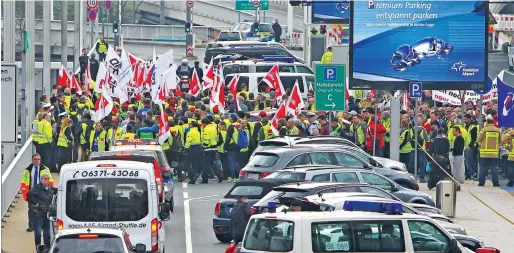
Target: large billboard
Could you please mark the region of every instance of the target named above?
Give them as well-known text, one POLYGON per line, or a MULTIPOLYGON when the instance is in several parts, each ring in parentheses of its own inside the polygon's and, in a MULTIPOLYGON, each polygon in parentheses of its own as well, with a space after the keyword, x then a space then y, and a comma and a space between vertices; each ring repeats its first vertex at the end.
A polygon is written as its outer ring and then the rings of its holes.
POLYGON ((339 0, 321 0, 319 1, 312 1, 312 23, 317 24, 348 24, 350 17, 350 0, 343 1, 339 0))
POLYGON ((350 25, 350 89, 389 89, 406 90, 410 81, 422 81, 424 89, 434 89, 471 90, 484 89, 487 85, 488 77, 487 72, 487 25, 488 5, 486 1, 395 1, 367 0, 369 1, 352 1, 350 9, 352 13, 350 25))

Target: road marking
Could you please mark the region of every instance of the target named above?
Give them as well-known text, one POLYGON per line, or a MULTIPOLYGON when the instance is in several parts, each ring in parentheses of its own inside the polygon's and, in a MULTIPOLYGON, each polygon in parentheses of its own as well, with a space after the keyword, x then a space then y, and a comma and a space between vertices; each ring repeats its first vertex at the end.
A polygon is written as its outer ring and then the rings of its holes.
POLYGON ((221 196, 219 195, 209 195, 211 196, 207 196, 194 198, 184 200, 184 214, 185 224, 184 228, 185 228, 186 249, 186 253, 193 253, 192 240, 191 224, 190 213, 190 202, 191 200, 195 200, 213 197, 216 196, 221 196))
POLYGON ((186 183, 182 183, 182 186, 184 189, 188 187, 188 184, 186 183))
POLYGON ((183 195, 184 199, 188 199, 188 192, 183 192, 183 195))

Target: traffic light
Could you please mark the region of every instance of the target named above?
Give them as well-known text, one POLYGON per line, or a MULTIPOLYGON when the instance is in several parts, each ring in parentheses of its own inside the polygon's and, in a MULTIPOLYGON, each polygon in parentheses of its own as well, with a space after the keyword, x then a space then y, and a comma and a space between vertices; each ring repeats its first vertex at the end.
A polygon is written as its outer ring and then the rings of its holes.
POLYGON ((113 33, 115 33, 115 34, 119 33, 119 24, 117 23, 113 23, 113 33))
POLYGON ((190 22, 186 22, 185 25, 185 31, 186 33, 190 33, 191 31, 191 23, 190 22))
POLYGON ((302 1, 300 0, 290 0, 289 2, 291 6, 300 6, 302 3, 302 1))

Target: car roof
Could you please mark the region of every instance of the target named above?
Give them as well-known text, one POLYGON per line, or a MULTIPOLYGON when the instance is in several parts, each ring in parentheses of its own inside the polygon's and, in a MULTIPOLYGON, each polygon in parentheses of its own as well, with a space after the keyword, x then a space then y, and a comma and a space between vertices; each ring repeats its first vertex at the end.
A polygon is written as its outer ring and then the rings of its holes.
POLYGON ((321 203, 330 204, 339 203, 343 201, 350 200, 361 200, 365 199, 365 201, 381 202, 388 203, 400 203, 404 204, 403 202, 395 200, 385 198, 375 195, 367 193, 363 193, 359 194, 344 192, 337 192, 333 193, 323 193, 321 197, 317 195, 313 195, 304 197, 312 201, 316 201, 321 203))
POLYGON ((101 160, 99 161, 90 161, 74 163, 67 164, 63 165, 62 169, 61 170, 61 175, 67 170, 85 169, 92 168, 96 168, 98 165, 103 164, 114 164, 117 166, 116 167, 132 169, 149 168, 153 171, 153 165, 148 163, 140 162, 136 161, 118 160, 101 160))
POLYGON ((327 172, 356 171, 363 171, 367 172, 371 171, 369 169, 365 169, 358 167, 354 167, 335 165, 320 165, 306 166, 300 165, 302 166, 285 168, 277 171, 278 172, 299 172, 318 171, 327 172))
POLYGON ((131 145, 124 145, 122 146, 115 146, 112 151, 162 151, 162 147, 159 145, 135 145, 137 146, 131 145))
MULTIPOLYGON (((234 76, 236 75, 241 76, 245 76, 252 77, 254 76, 259 77, 263 77, 268 74, 264 72, 259 72, 261 73, 244 73, 230 74, 226 76, 234 76)), ((305 73, 296 73, 282 72, 281 74, 280 72, 280 77, 299 76, 310 76, 314 77, 314 75, 313 74, 305 73)))
POLYGON ((210 42, 211 45, 218 44, 222 46, 222 47, 229 46, 235 46, 254 45, 261 45, 265 46, 270 45, 276 45, 283 46, 279 43, 275 42, 267 42, 249 41, 222 41, 218 42, 210 42))
MULTIPOLYGON (((256 154, 263 153, 277 154, 287 152, 289 152, 293 150, 299 152, 297 151, 302 151, 304 150, 309 151, 313 151, 312 145, 297 145, 293 146, 281 146, 273 147, 273 149, 265 149, 261 151, 256 152, 256 154)), ((318 144, 314 144, 316 145, 316 147, 315 151, 323 151, 338 152, 351 153, 351 152, 344 149, 340 149, 336 150, 335 151, 333 147, 329 147, 322 145, 318 144)))
POLYGON ((119 228, 94 227, 81 227, 79 228, 68 228, 61 230, 55 235, 56 237, 73 235, 82 234, 106 234, 115 235, 120 237, 123 238, 124 232, 124 230, 119 228))
POLYGON ((276 64, 283 65, 303 65, 307 67, 309 67, 303 63, 297 62, 284 62, 268 61, 264 61, 257 59, 258 61, 256 62, 255 62, 252 60, 237 60, 234 62, 227 63, 225 66, 232 65, 270 65, 272 66, 276 64))
POLYGON ((271 185, 278 186, 290 183, 297 182, 297 180, 281 179, 267 178, 269 179, 250 179, 239 181, 235 183, 235 186, 252 186, 267 185, 271 185))
POLYGON ((373 212, 353 211, 336 210, 334 211, 317 211, 311 212, 307 211, 295 212, 286 212, 268 213, 258 214, 252 215, 251 219, 278 219, 285 220, 300 219, 325 221, 328 220, 334 221, 335 220, 353 220, 357 219, 374 220, 374 219, 379 220, 384 219, 388 220, 399 219, 415 219, 432 220, 428 217, 423 215, 404 213, 400 215, 391 215, 384 213, 373 212))
POLYGON ((366 185, 368 184, 358 183, 349 183, 329 182, 321 182, 307 181, 303 181, 305 182, 290 183, 275 187, 275 188, 279 189, 279 188, 300 189, 311 189, 321 187, 335 187, 353 185, 366 185))

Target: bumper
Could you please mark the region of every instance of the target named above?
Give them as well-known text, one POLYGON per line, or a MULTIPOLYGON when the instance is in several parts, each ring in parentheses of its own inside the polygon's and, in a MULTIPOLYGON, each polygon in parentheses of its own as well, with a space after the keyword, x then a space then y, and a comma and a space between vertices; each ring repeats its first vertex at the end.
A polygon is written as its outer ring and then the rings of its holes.
POLYGON ((222 218, 214 217, 213 220, 213 230, 215 234, 229 234, 231 233, 230 224, 230 219, 228 218, 222 218))

